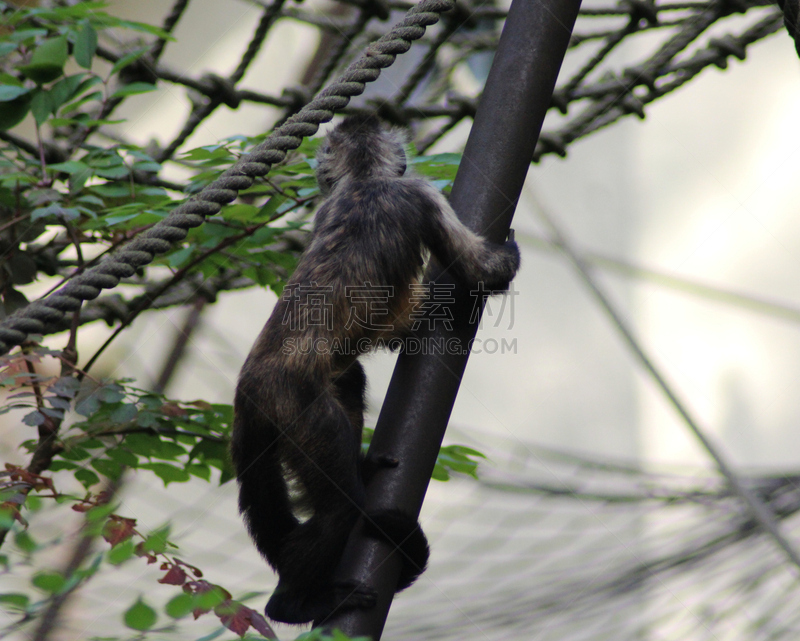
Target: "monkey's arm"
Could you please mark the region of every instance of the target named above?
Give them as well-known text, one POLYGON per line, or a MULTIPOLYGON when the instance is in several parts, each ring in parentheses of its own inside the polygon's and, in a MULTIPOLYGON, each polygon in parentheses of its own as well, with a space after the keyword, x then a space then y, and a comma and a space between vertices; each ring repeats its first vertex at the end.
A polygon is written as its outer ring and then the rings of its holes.
POLYGON ((440 264, 463 281, 471 285, 482 281, 486 288, 494 290, 505 289, 519 268, 520 256, 517 244, 511 240, 499 245, 491 243, 469 229, 460 221, 444 196, 431 185, 423 181, 415 181, 425 205, 423 240, 440 264))

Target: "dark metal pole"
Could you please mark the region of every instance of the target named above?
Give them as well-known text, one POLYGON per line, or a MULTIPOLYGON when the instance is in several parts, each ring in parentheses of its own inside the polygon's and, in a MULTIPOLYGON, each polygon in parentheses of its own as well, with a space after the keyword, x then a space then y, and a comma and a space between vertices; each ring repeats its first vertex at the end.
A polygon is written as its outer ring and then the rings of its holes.
MULTIPOLYGON (((451 194, 451 205, 466 224, 496 243, 505 241, 508 231, 579 9, 581 0, 513 0, 451 194)), ((367 487, 366 512, 395 507, 412 514, 419 513, 468 358, 468 349, 442 354, 400 354, 378 422, 369 454, 397 458, 399 467, 379 469, 367 487)), ((375 608, 343 611, 320 623, 329 629, 337 628, 352 636, 365 635, 380 639, 400 571, 400 559, 386 543, 365 537, 359 522, 350 538, 339 569, 340 578, 355 578, 379 590, 379 602, 375 608)), ((467 348, 478 326, 468 322, 474 299, 468 291, 456 289, 453 330, 448 332, 441 322, 435 330, 417 335, 422 339, 438 339, 467 348)), ((452 282, 446 273, 433 275, 437 283, 452 282)))

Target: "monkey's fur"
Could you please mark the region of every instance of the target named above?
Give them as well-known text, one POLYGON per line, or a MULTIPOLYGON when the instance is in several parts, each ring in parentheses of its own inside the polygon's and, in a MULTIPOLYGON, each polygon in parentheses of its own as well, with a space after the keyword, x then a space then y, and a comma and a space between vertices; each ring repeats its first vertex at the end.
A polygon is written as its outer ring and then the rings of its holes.
MULTIPOLYGON (((419 281, 426 250, 468 286, 482 281, 487 289, 505 289, 519 266, 519 250, 514 242, 494 246, 462 225, 443 196, 423 179, 405 176, 406 160, 401 133, 383 128, 375 117, 349 117, 330 133, 318 153, 317 180, 326 199, 317 212, 312 240, 242 368, 236 393, 232 453, 240 489, 239 507, 257 548, 279 575, 279 583, 265 610, 270 618, 295 624, 322 619, 338 608, 373 607, 376 591, 362 584, 336 584, 332 578, 348 536, 363 507, 365 496, 361 447, 366 379, 358 355, 369 348, 362 339, 402 337, 408 334, 410 285, 419 281), (345 290, 349 285, 363 288, 360 295, 383 297, 383 303, 370 309, 368 323, 354 321, 352 311, 360 305, 345 290), (287 348, 291 339, 327 346, 347 338, 354 351, 287 348), (324 296, 324 304, 301 292, 303 285, 324 296), (323 309, 326 318, 312 318, 323 309)), ((428 544, 415 518, 396 509, 364 515, 368 534, 398 543, 404 561, 398 589, 409 586, 425 568, 428 556, 428 544)))

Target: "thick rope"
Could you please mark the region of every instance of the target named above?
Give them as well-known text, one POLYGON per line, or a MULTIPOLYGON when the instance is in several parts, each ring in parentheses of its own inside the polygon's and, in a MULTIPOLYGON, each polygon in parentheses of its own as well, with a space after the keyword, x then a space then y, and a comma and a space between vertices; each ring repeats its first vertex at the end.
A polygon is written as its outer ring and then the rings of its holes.
POLYGON ((44 334, 47 326, 61 322, 66 312, 78 311, 83 301, 96 298, 101 290, 115 287, 122 278, 133 276, 137 269, 152 262, 155 256, 169 250, 173 243, 184 240, 190 228, 201 226, 206 216, 217 215, 223 205, 232 202, 241 190, 249 188, 257 177, 264 177, 274 164, 281 162, 289 151, 299 147, 303 139, 316 133, 320 124, 331 120, 335 112, 347 105, 351 97, 363 93, 366 83, 377 80, 381 70, 390 66, 398 55, 408 51, 412 42, 422 37, 427 27, 438 22, 441 13, 453 9, 456 0, 423 0, 408 11, 404 19, 378 40, 368 46, 362 56, 351 64, 338 80, 322 91, 318 96, 261 143, 200 192, 180 205, 164 219, 94 267, 74 277, 60 289, 43 299, 37 300, 0 323, 0 355, 24 341, 30 333, 44 334))

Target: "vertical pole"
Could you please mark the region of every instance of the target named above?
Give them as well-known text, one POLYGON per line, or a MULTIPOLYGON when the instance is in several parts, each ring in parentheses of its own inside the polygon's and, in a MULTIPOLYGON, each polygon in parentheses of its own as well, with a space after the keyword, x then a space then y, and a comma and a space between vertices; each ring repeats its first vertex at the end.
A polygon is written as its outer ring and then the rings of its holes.
MULTIPOLYGON (((497 244, 505 241, 580 6, 580 0, 513 0, 452 191, 450 203, 465 224, 497 244)), ((452 332, 439 323, 435 329, 417 334, 422 344, 431 339, 464 348, 439 353, 400 354, 370 447, 370 456, 390 456, 400 462, 396 468, 380 468, 367 487, 366 512, 396 507, 410 514, 419 514, 469 355, 468 348, 477 331, 477 322, 468 323, 474 299, 466 289, 456 286, 452 332)), ((387 543, 365 537, 360 522, 350 536, 337 577, 355 579, 375 588, 380 596, 376 608, 342 611, 319 623, 330 629, 338 628, 351 636, 364 635, 380 639, 400 572, 400 558, 387 543)), ((430 274, 437 283, 454 283, 447 273, 430 274)))

